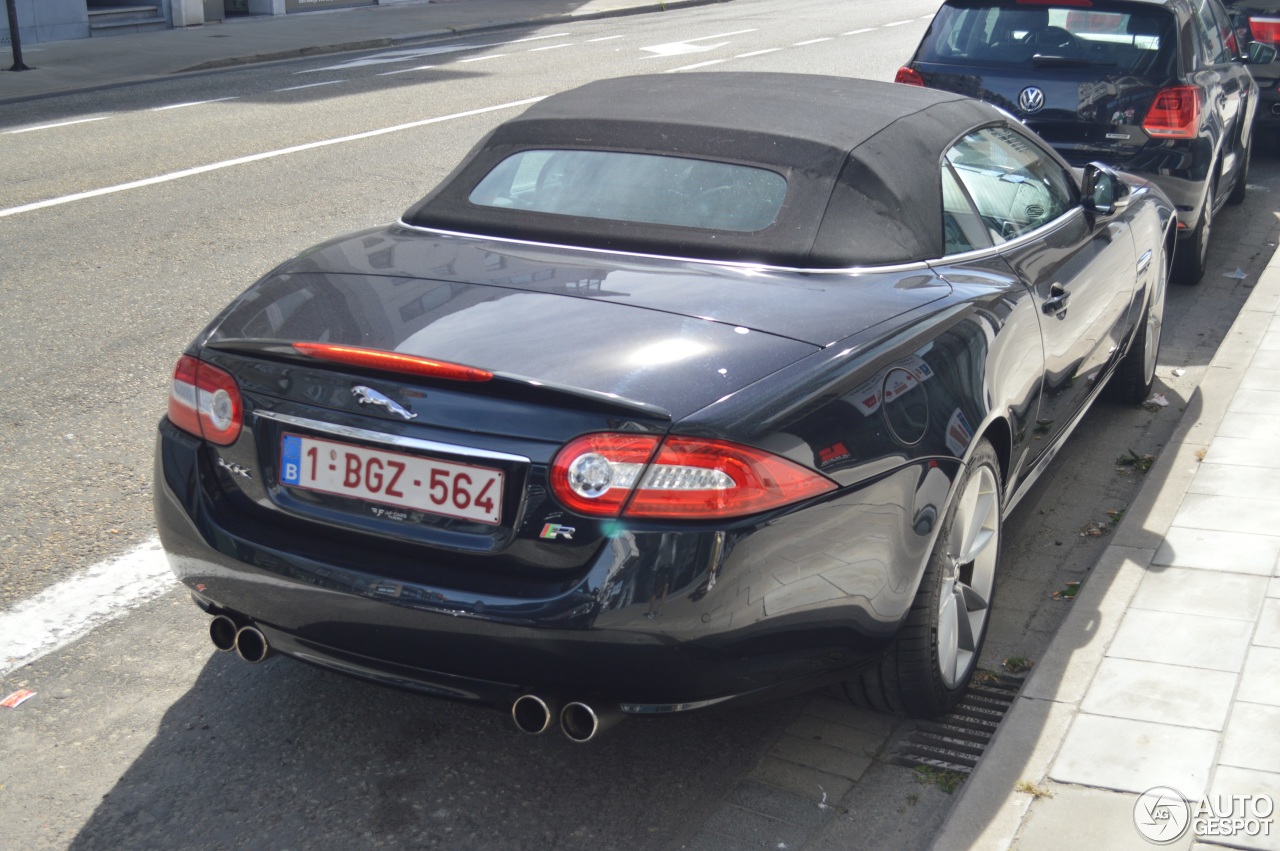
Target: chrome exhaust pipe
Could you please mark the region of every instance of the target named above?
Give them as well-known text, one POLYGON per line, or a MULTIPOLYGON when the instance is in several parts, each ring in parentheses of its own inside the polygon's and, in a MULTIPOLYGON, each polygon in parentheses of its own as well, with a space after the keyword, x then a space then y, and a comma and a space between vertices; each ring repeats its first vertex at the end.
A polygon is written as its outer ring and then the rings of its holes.
POLYGON ((577 743, 586 743, 593 740, 597 735, 615 724, 623 717, 621 711, 615 708, 605 709, 596 709, 586 703, 574 701, 565 705, 560 714, 560 722, 562 730, 569 739, 577 743))
POLYGON ((532 694, 523 694, 514 701, 511 712, 512 718, 518 729, 527 734, 536 735, 546 732, 554 723, 556 716, 556 703, 532 694))
POLYGON ((261 631, 252 626, 246 626, 239 629, 235 635, 235 649, 238 656, 247 663, 256 664, 266 660, 272 653, 265 636, 261 631))
POLYGON ((238 628, 235 622, 229 617, 225 615, 218 615, 213 618, 209 627, 209 635, 216 649, 222 652, 229 652, 235 649, 238 628))

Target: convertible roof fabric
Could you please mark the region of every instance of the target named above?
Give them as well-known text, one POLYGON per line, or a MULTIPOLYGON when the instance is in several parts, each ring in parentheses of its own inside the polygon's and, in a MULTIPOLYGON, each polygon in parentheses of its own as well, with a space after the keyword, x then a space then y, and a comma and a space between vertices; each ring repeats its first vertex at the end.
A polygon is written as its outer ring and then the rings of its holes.
POLYGON ((731 72, 640 76, 598 81, 545 99, 492 131, 439 187, 404 214, 405 223, 424 227, 574 246, 801 268, 832 268, 912 262, 943 255, 940 164, 944 151, 961 135, 976 126, 1007 122, 1005 115, 987 104, 952 93, 903 85, 817 75, 731 72), (761 231, 744 233, 580 217, 474 205, 468 199, 475 185, 507 156, 528 149, 608 150, 693 157, 760 166, 781 173, 788 181, 787 197, 775 223, 761 231))

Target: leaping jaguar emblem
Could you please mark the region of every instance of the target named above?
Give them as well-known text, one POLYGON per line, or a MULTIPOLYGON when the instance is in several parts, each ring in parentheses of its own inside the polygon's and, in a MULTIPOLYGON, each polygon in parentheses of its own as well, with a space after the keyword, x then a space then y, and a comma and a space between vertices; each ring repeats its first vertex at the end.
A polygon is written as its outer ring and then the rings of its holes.
POLYGON ((417 414, 410 411, 384 394, 367 386, 357 385, 352 388, 352 392, 361 405, 368 404, 384 407, 390 412, 409 420, 416 418, 417 414))

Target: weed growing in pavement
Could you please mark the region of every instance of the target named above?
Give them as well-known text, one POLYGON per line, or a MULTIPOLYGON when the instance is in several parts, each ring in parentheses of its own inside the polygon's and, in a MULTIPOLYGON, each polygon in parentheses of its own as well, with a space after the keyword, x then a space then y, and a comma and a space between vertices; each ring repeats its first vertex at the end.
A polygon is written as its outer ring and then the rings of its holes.
POLYGON ((1030 781, 1024 780, 1020 780, 1015 784, 1014 789, 1017 792, 1028 794, 1038 799, 1040 798, 1053 797, 1052 791, 1044 787, 1038 786, 1030 781))
POLYGON ((1002 664, 1005 669, 1011 673, 1021 673, 1031 669, 1034 663, 1033 661, 1025 657, 1017 656, 1012 656, 1003 660, 1002 664))
POLYGON ((1127 455, 1123 455, 1116 459, 1116 464, 1119 469, 1132 469, 1145 473, 1149 470, 1156 460, 1156 456, 1148 454, 1140 456, 1130 448, 1127 455))
POLYGON ((966 778, 966 774, 956 771, 936 768, 931 766, 917 766, 914 770, 917 781, 925 785, 935 786, 947 794, 952 794, 966 778))

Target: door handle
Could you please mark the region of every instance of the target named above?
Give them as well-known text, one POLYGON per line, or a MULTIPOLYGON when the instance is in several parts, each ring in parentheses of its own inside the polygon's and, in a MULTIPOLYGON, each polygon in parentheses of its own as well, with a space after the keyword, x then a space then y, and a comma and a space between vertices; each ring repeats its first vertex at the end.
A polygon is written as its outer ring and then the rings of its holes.
POLYGON ((1052 315, 1056 314, 1061 318, 1065 314, 1067 303, 1070 293, 1061 285, 1056 283, 1050 286, 1050 298, 1043 302, 1042 306, 1042 310, 1045 314, 1052 315))

